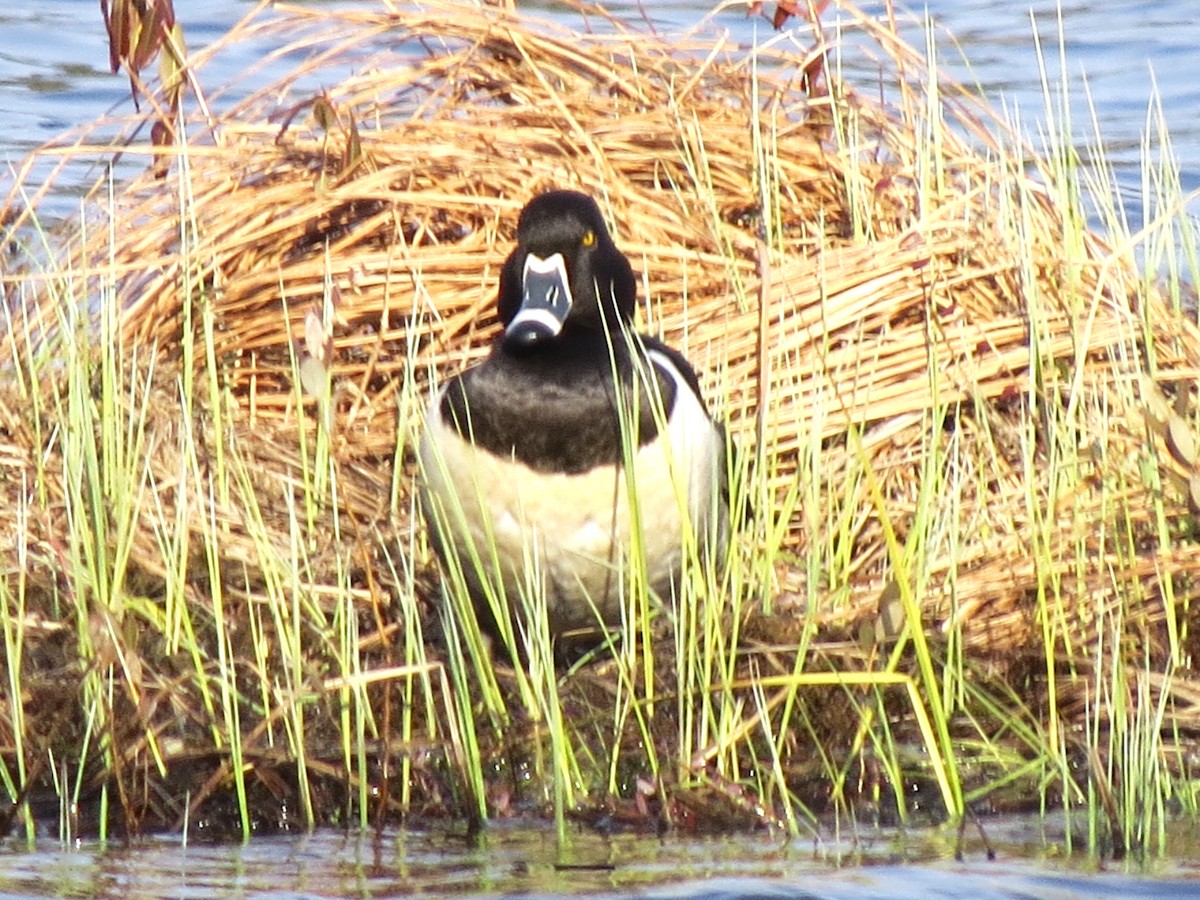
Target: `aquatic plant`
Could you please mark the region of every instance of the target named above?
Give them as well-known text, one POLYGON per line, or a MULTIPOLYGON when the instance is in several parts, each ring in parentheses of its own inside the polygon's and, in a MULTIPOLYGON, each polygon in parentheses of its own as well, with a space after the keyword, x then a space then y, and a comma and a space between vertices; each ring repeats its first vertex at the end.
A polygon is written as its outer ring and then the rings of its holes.
MULTIPOLYGON (((720 35, 665 39, 620 25, 586 35, 504 10, 430 2, 417 9, 263 9, 191 62, 199 86, 205 57, 250 35, 274 34, 291 69, 238 104, 196 103, 170 147, 131 132, 122 154, 148 160, 144 178, 99 187, 71 235, 46 232, 18 175, 0 211, 13 240, 44 244, 24 270, 6 271, 0 409, 3 651, 8 675, 0 701, 0 782, 31 835, 40 798, 57 797, 62 831, 164 827, 237 832, 426 815, 484 817, 531 813, 640 827, 817 829, 823 821, 941 820, 1019 803, 1089 812, 1092 847, 1151 848, 1168 812, 1197 807, 1186 744, 1198 728, 1195 682, 1197 327, 1177 266, 1168 285, 1136 262, 1195 258, 1168 166, 1146 170, 1163 197, 1152 225, 1132 235, 1107 214, 1108 237, 1089 227, 1089 203, 1107 195, 1059 134, 1042 153, 936 69, 895 31, 844 2, 837 38, 797 30, 742 48, 720 35), (634 603, 628 628, 572 669, 556 669, 546 643, 488 647, 451 567, 435 569, 414 505, 412 448, 433 383, 485 352, 495 329, 489 311, 518 210, 533 191, 566 185, 596 196, 641 279, 640 327, 687 351, 728 426, 738 548, 720 572, 696 568, 677 604, 634 603), (878 57, 895 89, 877 100, 854 90, 841 73, 865 46, 878 57)), ((95 155, 84 135, 61 156, 95 155)))

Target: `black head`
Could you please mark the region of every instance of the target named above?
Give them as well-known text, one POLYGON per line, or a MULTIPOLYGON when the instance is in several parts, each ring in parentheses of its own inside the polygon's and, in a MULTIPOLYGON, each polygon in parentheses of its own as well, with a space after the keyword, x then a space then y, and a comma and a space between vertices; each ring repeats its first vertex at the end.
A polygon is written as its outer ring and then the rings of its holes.
POLYGON ((514 352, 527 352, 556 338, 560 333, 584 330, 602 331, 632 322, 636 300, 636 283, 630 264, 611 239, 598 206, 589 196, 573 191, 551 191, 532 199, 521 212, 517 233, 517 247, 507 259, 501 272, 498 305, 499 316, 505 327, 504 347, 514 352))

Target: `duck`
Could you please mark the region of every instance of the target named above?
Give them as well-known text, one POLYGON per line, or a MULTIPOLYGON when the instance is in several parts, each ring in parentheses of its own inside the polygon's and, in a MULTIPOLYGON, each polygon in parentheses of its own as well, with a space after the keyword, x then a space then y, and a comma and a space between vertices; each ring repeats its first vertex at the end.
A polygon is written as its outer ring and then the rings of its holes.
POLYGON ((707 409, 695 371, 682 354, 657 339, 633 331, 638 285, 629 259, 617 248, 596 202, 584 193, 555 189, 535 196, 517 218, 516 245, 500 270, 496 309, 502 329, 484 360, 445 381, 433 395, 419 446, 420 504, 438 557, 460 574, 482 623, 516 623, 527 629, 539 618, 553 640, 602 635, 622 624, 635 580, 661 602, 675 602, 688 559, 719 566, 728 536, 725 432, 707 409))

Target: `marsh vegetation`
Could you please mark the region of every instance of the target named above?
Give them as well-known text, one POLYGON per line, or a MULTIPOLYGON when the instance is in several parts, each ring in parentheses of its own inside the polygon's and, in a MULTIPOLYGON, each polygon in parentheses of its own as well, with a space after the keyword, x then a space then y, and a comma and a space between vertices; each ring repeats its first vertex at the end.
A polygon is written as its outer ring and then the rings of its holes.
MULTIPOLYGON (((1036 809, 1087 823, 1077 837, 1090 849, 1154 850, 1171 815, 1196 813, 1197 674, 1200 335, 1189 287, 1197 250, 1171 165, 1145 170, 1151 226, 1130 232, 1100 156, 1081 166, 1047 73, 1049 136, 1036 150, 969 92, 945 81, 889 26, 842 2, 843 28, 737 50, 716 37, 669 39, 620 27, 588 35, 499 9, 435 2, 416 8, 279 8, 245 20, 225 41, 272 33, 295 68, 226 111, 212 113, 198 57, 172 142, 130 122, 124 157, 144 157, 146 174, 130 183, 98 182, 69 231, 38 222, 35 185, 16 180, 0 211, 7 233, 0 396, 0 606, 6 679, 0 697, 0 782, 12 803, 0 832, 52 822, 65 834, 176 828, 240 834, 334 822, 367 826, 426 816, 578 818, 604 827, 812 831, 825 822, 945 821, 999 810, 1036 809), (730 435, 734 550, 719 570, 694 566, 674 607, 635 595, 628 627, 572 667, 556 666, 548 639, 488 644, 454 580, 436 567, 416 507, 414 454, 429 396, 441 379, 484 355, 497 327, 491 307, 519 209, 534 192, 568 186, 596 197, 640 282, 639 328, 686 352, 730 435), (886 88, 867 92, 841 80, 843 53, 873 56, 886 88)), ((82 140, 57 155, 111 154, 82 140)))

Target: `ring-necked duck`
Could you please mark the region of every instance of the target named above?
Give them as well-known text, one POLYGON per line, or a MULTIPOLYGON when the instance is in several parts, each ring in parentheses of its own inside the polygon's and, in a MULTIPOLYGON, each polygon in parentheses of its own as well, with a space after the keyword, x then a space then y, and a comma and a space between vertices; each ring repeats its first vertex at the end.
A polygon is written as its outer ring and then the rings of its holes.
POLYGON ((557 636, 619 623, 632 560, 641 560, 648 588, 665 599, 677 588, 690 530, 702 560, 722 557, 727 528, 723 431, 707 413, 694 372, 682 355, 657 340, 632 333, 637 284, 629 262, 613 243, 596 202, 579 192, 553 191, 534 198, 520 214, 516 246, 501 270, 497 309, 505 330, 484 362, 447 381, 433 400, 419 452, 423 478, 422 505, 439 554, 456 553, 476 607, 491 614, 485 585, 502 589, 509 611, 522 608, 517 595, 544 596, 550 632, 557 636))

